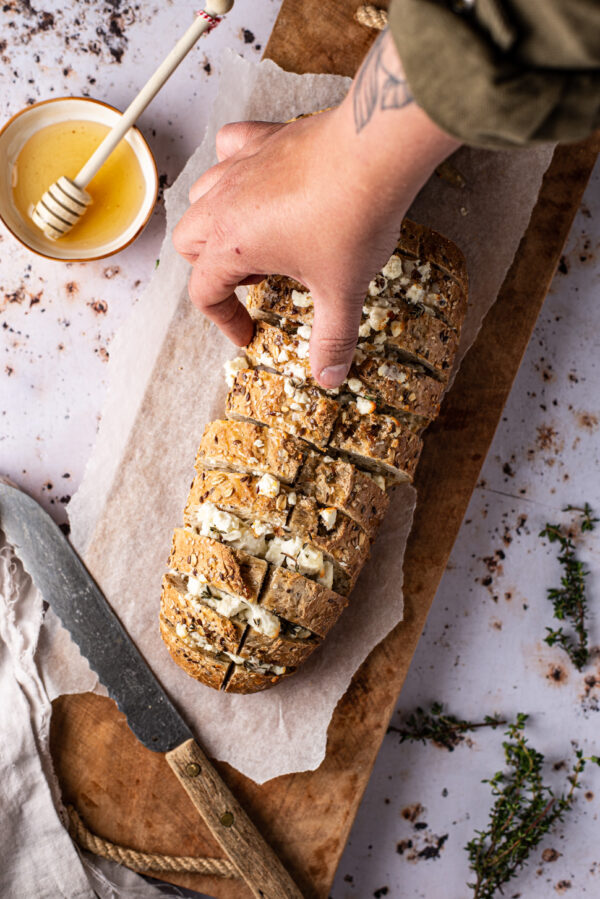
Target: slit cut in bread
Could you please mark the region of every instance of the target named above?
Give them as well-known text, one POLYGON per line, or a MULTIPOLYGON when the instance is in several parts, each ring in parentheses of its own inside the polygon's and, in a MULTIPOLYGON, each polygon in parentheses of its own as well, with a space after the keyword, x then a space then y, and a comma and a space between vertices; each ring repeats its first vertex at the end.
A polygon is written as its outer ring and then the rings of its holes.
POLYGON ((323 395, 316 387, 296 387, 290 379, 281 375, 257 370, 247 369, 236 374, 234 382, 227 396, 226 411, 228 418, 247 420, 277 427, 318 447, 325 448, 338 414, 338 403, 323 395))
POLYGON ((287 620, 307 628, 319 636, 324 637, 336 621, 347 604, 347 599, 325 586, 307 578, 292 570, 282 567, 271 567, 267 576, 261 598, 261 605, 287 620))
POLYGON ((285 528, 292 507, 296 501, 296 493, 273 476, 269 474, 258 476, 218 470, 199 470, 192 484, 184 513, 184 523, 192 525, 196 523, 194 519, 198 509, 203 503, 209 503, 226 512, 233 513, 246 522, 258 521, 268 525, 274 530, 285 528))
POLYGON ((296 480, 307 451, 307 446, 281 429, 273 426, 269 427, 247 421, 223 420, 216 420, 206 426, 197 456, 196 465, 198 469, 215 468, 254 474, 271 474, 286 484, 292 484, 296 480))

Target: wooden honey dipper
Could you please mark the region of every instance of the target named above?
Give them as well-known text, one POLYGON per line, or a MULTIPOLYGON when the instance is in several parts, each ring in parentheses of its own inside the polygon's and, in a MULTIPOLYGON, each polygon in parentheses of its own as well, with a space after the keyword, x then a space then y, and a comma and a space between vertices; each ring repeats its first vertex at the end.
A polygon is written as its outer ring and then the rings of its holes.
POLYGON ((234 0, 207 0, 204 10, 200 11, 197 17, 131 103, 117 123, 108 133, 73 180, 62 175, 43 195, 31 213, 32 222, 49 238, 56 240, 68 233, 84 214, 92 199, 85 189, 135 122, 203 33, 212 29, 220 21, 220 17, 231 10, 234 0))

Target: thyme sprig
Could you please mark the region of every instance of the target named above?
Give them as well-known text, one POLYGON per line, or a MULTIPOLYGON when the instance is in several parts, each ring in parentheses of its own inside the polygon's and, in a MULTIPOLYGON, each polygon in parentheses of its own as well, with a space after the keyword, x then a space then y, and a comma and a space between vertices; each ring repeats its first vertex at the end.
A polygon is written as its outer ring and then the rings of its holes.
MULTIPOLYGON (((582 670, 589 660, 589 640, 587 626, 588 605, 586 591, 586 578, 589 573, 581 561, 576 558, 576 549, 571 532, 564 532, 560 525, 547 523, 539 535, 548 539, 550 543, 558 542, 560 547, 558 558, 564 572, 561 578, 561 588, 548 588, 547 597, 553 603, 554 616, 557 620, 570 622, 572 633, 566 632, 562 626, 555 629, 547 627, 546 643, 550 646, 558 645, 565 651, 577 669, 582 670)), ((564 511, 574 511, 581 514, 580 528, 582 532, 591 531, 600 519, 593 517, 591 507, 586 502, 584 507, 567 506, 564 511)))
POLYGON ((419 741, 424 743, 428 740, 451 751, 464 739, 463 733, 486 727, 495 728, 506 724, 506 720, 502 720, 497 716, 486 716, 482 722, 472 722, 460 719, 452 715, 443 713, 443 703, 436 702, 431 705, 429 712, 420 707, 407 717, 405 724, 401 727, 390 725, 387 732, 399 733, 401 743, 407 740, 415 742, 419 741))
POLYGON ((600 757, 585 758, 581 750, 576 751, 574 764, 567 779, 570 785, 568 791, 559 795, 543 782, 544 756, 528 744, 523 732, 528 716, 520 713, 515 723, 510 724, 506 732, 507 739, 503 744, 508 772, 499 771, 483 783, 489 783, 495 800, 491 811, 487 830, 476 832, 476 836, 466 846, 470 868, 477 878, 467 885, 473 889, 473 899, 491 899, 525 865, 530 854, 557 822, 562 821, 565 813, 572 808, 583 770, 589 761, 600 766, 600 757))

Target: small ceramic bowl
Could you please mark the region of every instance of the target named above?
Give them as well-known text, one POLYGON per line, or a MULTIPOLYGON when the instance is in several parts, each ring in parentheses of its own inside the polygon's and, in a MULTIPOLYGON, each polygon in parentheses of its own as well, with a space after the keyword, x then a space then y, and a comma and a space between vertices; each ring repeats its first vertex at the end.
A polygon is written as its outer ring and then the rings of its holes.
POLYGON ((40 102, 22 110, 10 119, 0 131, 0 217, 11 233, 24 245, 33 252, 50 259, 65 261, 86 261, 107 257, 122 250, 138 237, 148 222, 156 201, 158 190, 158 173, 150 148, 139 130, 133 127, 125 137, 135 154, 142 171, 145 187, 144 195, 139 209, 134 219, 118 237, 90 248, 80 249, 48 239, 32 222, 23 218, 13 202, 12 189, 12 178, 13 168, 21 148, 32 135, 42 128, 62 121, 89 120, 112 127, 122 114, 118 110, 102 102, 86 98, 58 98, 40 102))

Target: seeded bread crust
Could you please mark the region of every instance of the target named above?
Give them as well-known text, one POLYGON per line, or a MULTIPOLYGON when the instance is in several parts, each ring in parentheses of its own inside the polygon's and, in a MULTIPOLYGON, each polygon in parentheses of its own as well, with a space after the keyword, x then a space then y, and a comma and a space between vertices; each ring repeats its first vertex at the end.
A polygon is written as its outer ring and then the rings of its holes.
POLYGON ((287 667, 297 667, 304 662, 321 643, 321 639, 315 635, 306 639, 291 639, 285 635, 271 638, 249 627, 238 655, 242 657, 251 657, 272 665, 279 665, 287 667))
POLYGON ((197 469, 211 468, 226 469, 253 474, 261 474, 270 473, 286 484, 292 484, 296 479, 307 451, 306 446, 279 428, 260 425, 245 421, 219 420, 210 423, 206 426, 197 456, 196 465, 197 469))
POLYGON ((276 426, 321 448, 325 448, 338 414, 338 404, 313 387, 294 387, 290 379, 278 374, 249 369, 238 372, 226 399, 226 413, 229 418, 247 420, 276 426))
POLYGON ((390 416, 378 414, 359 414, 354 405, 349 405, 341 414, 330 443, 331 447, 348 456, 352 462, 370 470, 381 474, 397 483, 412 481, 422 447, 422 440, 406 426, 390 416))
POLYGON ((257 320, 263 320, 276 325, 301 324, 312 324, 314 316, 312 302, 307 308, 301 308, 293 304, 292 293, 295 289, 301 293, 307 293, 307 288, 290 278, 280 275, 270 275, 258 284, 251 287, 246 298, 246 306, 251 317, 257 320))
POLYGON ((292 534, 304 535, 312 546, 316 547, 343 569, 347 576, 348 582, 345 586, 344 595, 351 590, 369 554, 370 542, 366 533, 358 524, 341 512, 335 511, 335 523, 328 529, 325 525, 320 508, 313 498, 299 495, 295 506, 293 507, 288 526, 292 534))
POLYGON ((403 219, 398 247, 405 254, 430 262, 445 272, 458 282, 465 294, 468 289, 468 276, 465 256, 456 244, 438 232, 408 219, 403 219))
POLYGON ((261 597, 261 605, 290 622, 307 628, 319 636, 324 637, 336 621, 348 602, 346 598, 336 593, 323 585, 287 568, 270 566, 261 597))
POLYGON ((219 659, 214 655, 205 651, 190 648, 177 637, 174 626, 161 614, 160 619, 160 632, 170 654, 177 665, 193 678, 216 690, 221 689, 229 669, 233 666, 232 662, 219 659))
POLYGON ((278 683, 285 677, 293 674, 294 669, 288 670, 282 675, 272 675, 250 670, 244 666, 234 664, 225 682, 224 689, 226 693, 245 694, 249 694, 263 691, 272 687, 278 683))
POLYGON ((197 535, 188 530, 178 528, 174 530, 172 550, 169 560, 169 567, 183 574, 196 576, 201 575, 206 578, 208 584, 243 598, 249 602, 257 602, 263 581, 267 572, 267 563, 240 550, 234 550, 210 538, 197 535))
POLYGON ((297 487, 307 495, 313 497, 321 504, 339 509, 359 524, 372 540, 375 536, 389 503, 389 497, 371 478, 349 462, 311 452, 307 457, 297 482, 297 487))
POLYGON ((434 375, 444 381, 448 379, 458 347, 458 333, 422 306, 399 299, 394 307, 389 309, 389 316, 385 325, 378 332, 372 331, 369 337, 359 339, 358 348, 365 353, 380 356, 388 356, 393 355, 400 359, 421 364, 428 368, 434 375))
POLYGON ((246 629, 246 625, 227 618, 211 608, 200 600, 192 607, 181 592, 165 577, 163 581, 163 586, 161 600, 161 611, 164 617, 174 625, 181 624, 204 639, 218 650, 223 650, 236 654, 246 629))
POLYGON ((397 362, 384 361, 373 356, 368 356, 359 363, 354 363, 350 375, 350 384, 354 378, 361 382, 361 387, 355 391, 357 395, 372 397, 378 405, 386 406, 395 411, 418 417, 425 424, 435 418, 439 412, 441 400, 444 390, 444 384, 422 370, 397 362))
POLYGON ((284 528, 287 522, 291 506, 288 505, 288 496, 291 491, 280 484, 278 496, 272 497, 259 493, 260 478, 256 476, 215 470, 200 470, 193 481, 184 512, 184 523, 194 525, 196 509, 203 503, 212 503, 220 509, 234 514, 246 521, 258 520, 269 524, 275 529, 284 528))

